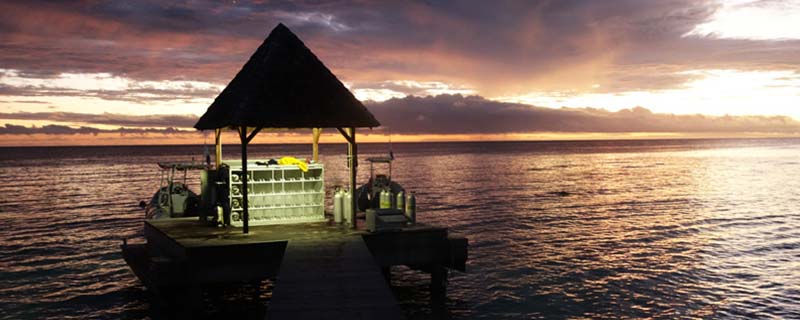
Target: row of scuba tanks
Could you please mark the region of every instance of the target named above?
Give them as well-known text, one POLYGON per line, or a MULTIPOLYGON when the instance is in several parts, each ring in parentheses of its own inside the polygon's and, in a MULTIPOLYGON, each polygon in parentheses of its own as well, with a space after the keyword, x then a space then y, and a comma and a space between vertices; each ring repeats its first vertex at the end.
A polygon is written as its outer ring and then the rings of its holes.
MULTIPOLYGON (((407 194, 402 191, 395 194, 388 190, 382 190, 379 194, 379 209, 399 209, 412 223, 416 223, 416 198, 413 190, 407 194)), ((344 222, 348 224, 352 224, 351 218, 353 210, 352 205, 352 192, 345 189, 337 189, 334 193, 334 222, 339 223, 344 222)))

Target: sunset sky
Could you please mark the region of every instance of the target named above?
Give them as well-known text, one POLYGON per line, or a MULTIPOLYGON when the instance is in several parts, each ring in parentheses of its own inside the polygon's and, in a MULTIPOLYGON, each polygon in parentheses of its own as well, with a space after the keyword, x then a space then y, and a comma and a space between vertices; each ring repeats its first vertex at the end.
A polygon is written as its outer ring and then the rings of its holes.
MULTIPOLYGON (((205 138, 190 128, 279 21, 289 27, 384 124, 363 141, 383 141, 387 132, 396 140, 494 140, 677 137, 800 136, 800 1, 645 1, 623 1, 366 1, 350 2, 184 1, 91 1, 57 2, 24 1, 0 3, 0 145, 19 145, 195 143, 205 138)), ((267 133, 256 142, 308 141, 306 133, 267 133)), ((344 142, 331 136, 327 142, 344 142)))

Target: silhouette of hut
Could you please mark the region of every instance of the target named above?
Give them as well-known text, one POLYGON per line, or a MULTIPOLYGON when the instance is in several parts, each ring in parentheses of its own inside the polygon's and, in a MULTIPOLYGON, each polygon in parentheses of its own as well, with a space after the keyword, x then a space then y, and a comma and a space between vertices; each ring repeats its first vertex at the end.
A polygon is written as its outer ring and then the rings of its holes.
MULTIPOLYGON (((233 79, 203 114, 194 127, 200 130, 215 130, 216 140, 216 166, 220 166, 221 152, 221 130, 227 128, 238 132, 241 142, 243 171, 247 172, 247 144, 264 128, 312 128, 314 160, 318 154, 318 140, 322 128, 336 128, 348 141, 348 165, 350 169, 350 190, 356 190, 357 147, 356 142, 356 128, 375 127, 381 125, 366 108, 306 46, 302 41, 283 24, 278 24, 233 79)), ((248 207, 247 188, 243 188, 243 231, 248 234, 248 207)), ((354 195, 352 208, 356 208, 356 199, 354 195)), ((243 184, 247 183, 247 176, 243 175, 243 184)), ((356 220, 353 215, 352 220, 354 229, 356 220)))

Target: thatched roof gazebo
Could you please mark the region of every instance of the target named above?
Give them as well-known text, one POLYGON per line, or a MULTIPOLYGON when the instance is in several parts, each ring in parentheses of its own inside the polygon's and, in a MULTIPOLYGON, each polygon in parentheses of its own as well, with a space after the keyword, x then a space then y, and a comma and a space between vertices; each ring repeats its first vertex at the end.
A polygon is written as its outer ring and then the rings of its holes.
MULTIPOLYGON (((247 172, 247 144, 264 128, 310 128, 313 134, 313 159, 318 160, 318 140, 322 128, 336 128, 348 141, 348 166, 350 170, 350 192, 356 191, 357 144, 355 127, 376 127, 381 125, 366 108, 306 46, 303 42, 284 25, 278 24, 234 78, 209 107, 194 126, 198 130, 215 130, 216 140, 216 164, 218 169, 221 159, 221 130, 227 128, 238 131, 241 142, 243 172, 247 172)), ((243 231, 248 234, 248 203, 247 188, 243 188, 243 231)), ((352 227, 356 228, 355 209, 351 215, 352 227)), ((242 176, 243 184, 247 185, 247 174, 242 176)), ((352 208, 357 208, 354 194, 352 208)))

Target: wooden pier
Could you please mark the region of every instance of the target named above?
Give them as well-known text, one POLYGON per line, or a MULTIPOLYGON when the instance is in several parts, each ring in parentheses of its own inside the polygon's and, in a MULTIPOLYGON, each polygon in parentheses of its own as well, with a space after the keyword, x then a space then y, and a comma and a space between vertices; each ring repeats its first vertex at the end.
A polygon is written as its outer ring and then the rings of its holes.
POLYGON ((373 233, 333 224, 329 222, 251 227, 249 235, 236 228, 217 228, 201 223, 195 217, 177 219, 151 220, 144 222, 145 244, 123 244, 123 255, 135 273, 147 287, 158 295, 179 289, 184 300, 179 301, 182 312, 190 314, 199 308, 200 292, 205 285, 275 279, 275 287, 267 311, 267 319, 315 319, 319 318, 400 319, 402 314, 386 280, 389 268, 394 265, 404 265, 431 273, 431 288, 434 293, 443 294, 448 269, 464 270, 467 253, 467 241, 463 238, 449 236, 447 229, 419 224, 398 230, 373 233))

